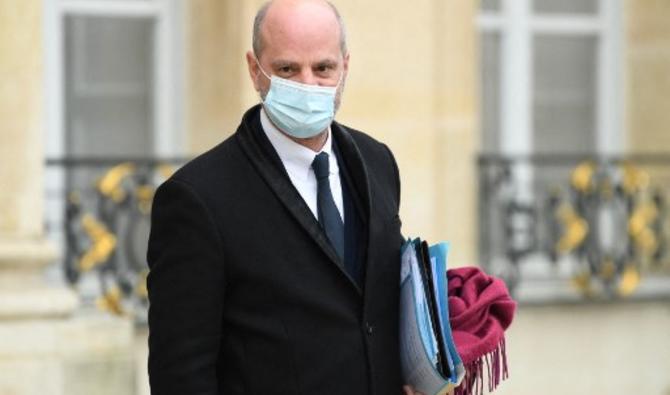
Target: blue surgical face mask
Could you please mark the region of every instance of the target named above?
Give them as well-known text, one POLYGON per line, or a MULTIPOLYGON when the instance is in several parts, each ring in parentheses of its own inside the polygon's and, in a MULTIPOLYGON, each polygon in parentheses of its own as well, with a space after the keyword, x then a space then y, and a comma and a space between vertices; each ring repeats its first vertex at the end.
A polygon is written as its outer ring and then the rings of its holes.
POLYGON ((331 123, 335 114, 335 100, 338 87, 341 81, 342 75, 336 87, 328 87, 304 84, 274 76, 270 77, 261 67, 257 59, 258 66, 261 71, 270 81, 270 88, 264 99, 263 104, 270 120, 283 132, 295 138, 308 138, 313 137, 324 131, 331 123))

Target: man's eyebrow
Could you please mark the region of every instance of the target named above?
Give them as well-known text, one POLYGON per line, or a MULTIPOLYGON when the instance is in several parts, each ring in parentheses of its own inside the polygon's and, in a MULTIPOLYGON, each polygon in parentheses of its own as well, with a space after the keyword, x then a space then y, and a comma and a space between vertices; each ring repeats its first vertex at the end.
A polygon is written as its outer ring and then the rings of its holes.
POLYGON ((299 64, 296 62, 294 62, 286 60, 279 59, 272 62, 271 65, 274 69, 279 68, 290 66, 288 67, 295 67, 299 64))
POLYGON ((315 63, 315 64, 317 67, 324 66, 332 67, 337 65, 338 62, 336 60, 332 59, 324 59, 315 63))

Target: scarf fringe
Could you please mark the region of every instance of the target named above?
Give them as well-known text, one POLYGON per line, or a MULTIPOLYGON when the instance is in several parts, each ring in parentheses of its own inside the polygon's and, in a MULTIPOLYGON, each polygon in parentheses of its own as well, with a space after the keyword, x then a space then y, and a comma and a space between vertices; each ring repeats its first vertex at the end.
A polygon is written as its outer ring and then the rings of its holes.
POLYGON ((455 395, 484 395, 484 380, 485 382, 484 372, 486 369, 486 379, 488 392, 492 392, 497 388, 501 381, 509 378, 505 339, 503 337, 494 350, 475 360, 469 363, 465 364, 465 376, 460 386, 455 389, 455 395))

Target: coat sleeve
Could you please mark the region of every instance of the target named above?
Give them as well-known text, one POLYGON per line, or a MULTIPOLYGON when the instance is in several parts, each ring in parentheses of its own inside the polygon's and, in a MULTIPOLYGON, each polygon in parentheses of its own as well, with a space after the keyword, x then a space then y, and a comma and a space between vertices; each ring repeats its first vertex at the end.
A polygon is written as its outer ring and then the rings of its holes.
POLYGON ((210 214, 206 207, 189 184, 172 178, 157 189, 152 208, 151 227, 147 255, 150 270, 147 281, 149 300, 149 354, 148 369, 152 395, 177 394, 218 395, 217 366, 220 344, 223 333, 224 275, 222 241, 210 214))

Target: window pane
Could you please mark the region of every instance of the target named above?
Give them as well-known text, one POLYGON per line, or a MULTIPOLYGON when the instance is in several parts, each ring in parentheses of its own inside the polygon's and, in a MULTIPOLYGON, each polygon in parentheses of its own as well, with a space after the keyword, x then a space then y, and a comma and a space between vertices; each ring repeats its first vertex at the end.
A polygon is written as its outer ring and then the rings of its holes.
POLYGON ((597 39, 593 37, 569 37, 539 36, 534 38, 534 61, 533 108, 534 143, 536 152, 595 152, 596 107, 596 61, 597 39))
MULTIPOLYGON (((124 156, 146 156, 153 152, 153 121, 154 113, 153 76, 155 47, 153 38, 155 25, 154 18, 118 17, 68 16, 64 19, 65 38, 65 144, 66 156, 78 157, 106 158, 124 156)), ((81 197, 81 211, 100 217, 118 237, 119 246, 110 261, 126 275, 125 271, 132 272, 136 262, 143 262, 148 231, 144 223, 132 223, 140 217, 131 217, 126 203, 112 207, 110 201, 96 198, 95 185, 106 169, 93 166, 76 165, 66 168, 66 189, 68 193, 76 191, 81 197), (137 261, 129 260, 129 252, 137 261)), ((87 277, 78 286, 85 299, 96 296, 99 288, 93 277, 87 277)))
POLYGON ((533 3, 533 10, 537 13, 562 13, 575 14, 596 14, 598 10, 597 0, 534 0, 533 3))
POLYGON ((65 19, 66 118, 67 150, 68 155, 141 155, 151 152, 153 115, 152 83, 153 55, 153 19, 79 16, 70 16, 65 19))
POLYGON ((500 0, 481 0, 481 9, 485 11, 500 11, 500 0))
POLYGON ((481 36, 481 100, 482 148, 483 152, 498 152, 500 147, 499 139, 500 137, 500 82, 500 45, 501 41, 499 33, 483 33, 481 36))

